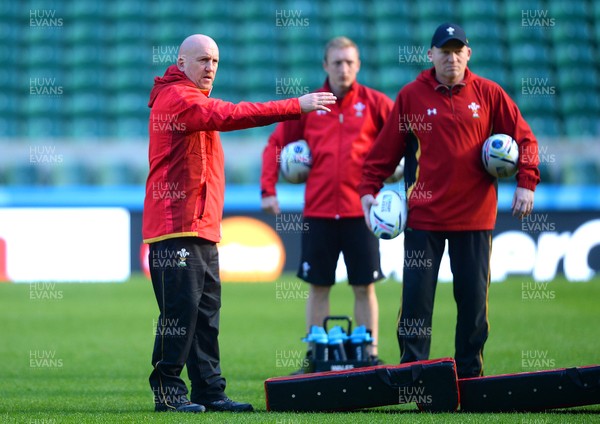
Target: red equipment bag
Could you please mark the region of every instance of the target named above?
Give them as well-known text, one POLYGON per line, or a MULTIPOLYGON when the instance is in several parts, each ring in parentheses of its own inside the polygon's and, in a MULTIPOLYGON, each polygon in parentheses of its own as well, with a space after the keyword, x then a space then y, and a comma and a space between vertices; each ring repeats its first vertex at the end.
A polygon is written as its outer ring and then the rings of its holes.
POLYGON ((558 408, 562 408, 595 404, 600 403, 600 365, 582 367, 530 372, 463 379, 459 379, 459 384, 461 403, 461 411, 472 412, 512 412, 525 411, 532 412, 558 408))
POLYGON ((422 411, 435 412, 450 412, 458 409, 459 397, 455 362, 453 358, 422 361, 392 366, 382 365, 339 371, 320 372, 309 374, 270 378, 265 381, 266 405, 268 411, 295 411, 299 412, 334 411, 344 411, 388 405, 415 403, 422 411))

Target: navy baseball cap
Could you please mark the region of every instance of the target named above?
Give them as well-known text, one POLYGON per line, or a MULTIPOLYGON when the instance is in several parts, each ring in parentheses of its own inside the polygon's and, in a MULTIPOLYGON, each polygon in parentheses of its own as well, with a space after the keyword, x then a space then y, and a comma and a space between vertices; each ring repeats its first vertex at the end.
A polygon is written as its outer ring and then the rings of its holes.
POLYGON ((468 46, 468 41, 464 30, 459 26, 455 24, 451 23, 444 23, 438 26, 432 38, 431 47, 435 46, 436 47, 440 48, 450 40, 457 40, 464 44, 468 46))

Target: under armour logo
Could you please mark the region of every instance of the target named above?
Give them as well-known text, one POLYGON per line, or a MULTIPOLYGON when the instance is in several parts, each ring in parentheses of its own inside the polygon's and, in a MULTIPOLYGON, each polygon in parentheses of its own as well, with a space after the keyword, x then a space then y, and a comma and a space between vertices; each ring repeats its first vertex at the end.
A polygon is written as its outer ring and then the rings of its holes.
POLYGON ((437 115, 437 109, 435 108, 431 109, 427 109, 427 115, 437 115))
POLYGON ((446 30, 451 37, 454 33, 455 29, 452 27, 448 27, 446 30))

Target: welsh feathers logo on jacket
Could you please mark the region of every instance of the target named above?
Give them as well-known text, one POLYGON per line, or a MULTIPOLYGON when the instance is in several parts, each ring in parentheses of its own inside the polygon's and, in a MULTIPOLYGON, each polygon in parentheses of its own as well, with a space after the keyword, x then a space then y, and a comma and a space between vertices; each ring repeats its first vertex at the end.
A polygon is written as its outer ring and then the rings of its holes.
POLYGON ((468 105, 468 107, 473 113, 472 117, 475 118, 479 118, 480 116, 479 117, 478 111, 481 107, 480 105, 474 102, 472 102, 472 103, 468 105))
POLYGON ((359 103, 354 104, 353 107, 355 110, 355 116, 358 117, 362 117, 363 115, 363 110, 367 107, 361 102, 357 102, 359 103))

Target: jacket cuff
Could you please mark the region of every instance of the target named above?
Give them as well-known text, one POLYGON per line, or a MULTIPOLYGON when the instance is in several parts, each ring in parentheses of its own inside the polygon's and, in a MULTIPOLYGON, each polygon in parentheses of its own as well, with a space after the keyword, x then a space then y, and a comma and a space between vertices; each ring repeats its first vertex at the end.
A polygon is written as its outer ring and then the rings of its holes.
POLYGON ((272 196, 276 196, 276 194, 275 190, 270 190, 262 189, 261 192, 261 198, 269 197, 272 196))
POLYGON ((539 179, 535 177, 533 177, 526 175, 520 175, 517 179, 517 186, 519 187, 528 189, 534 192, 539 181, 539 179))

